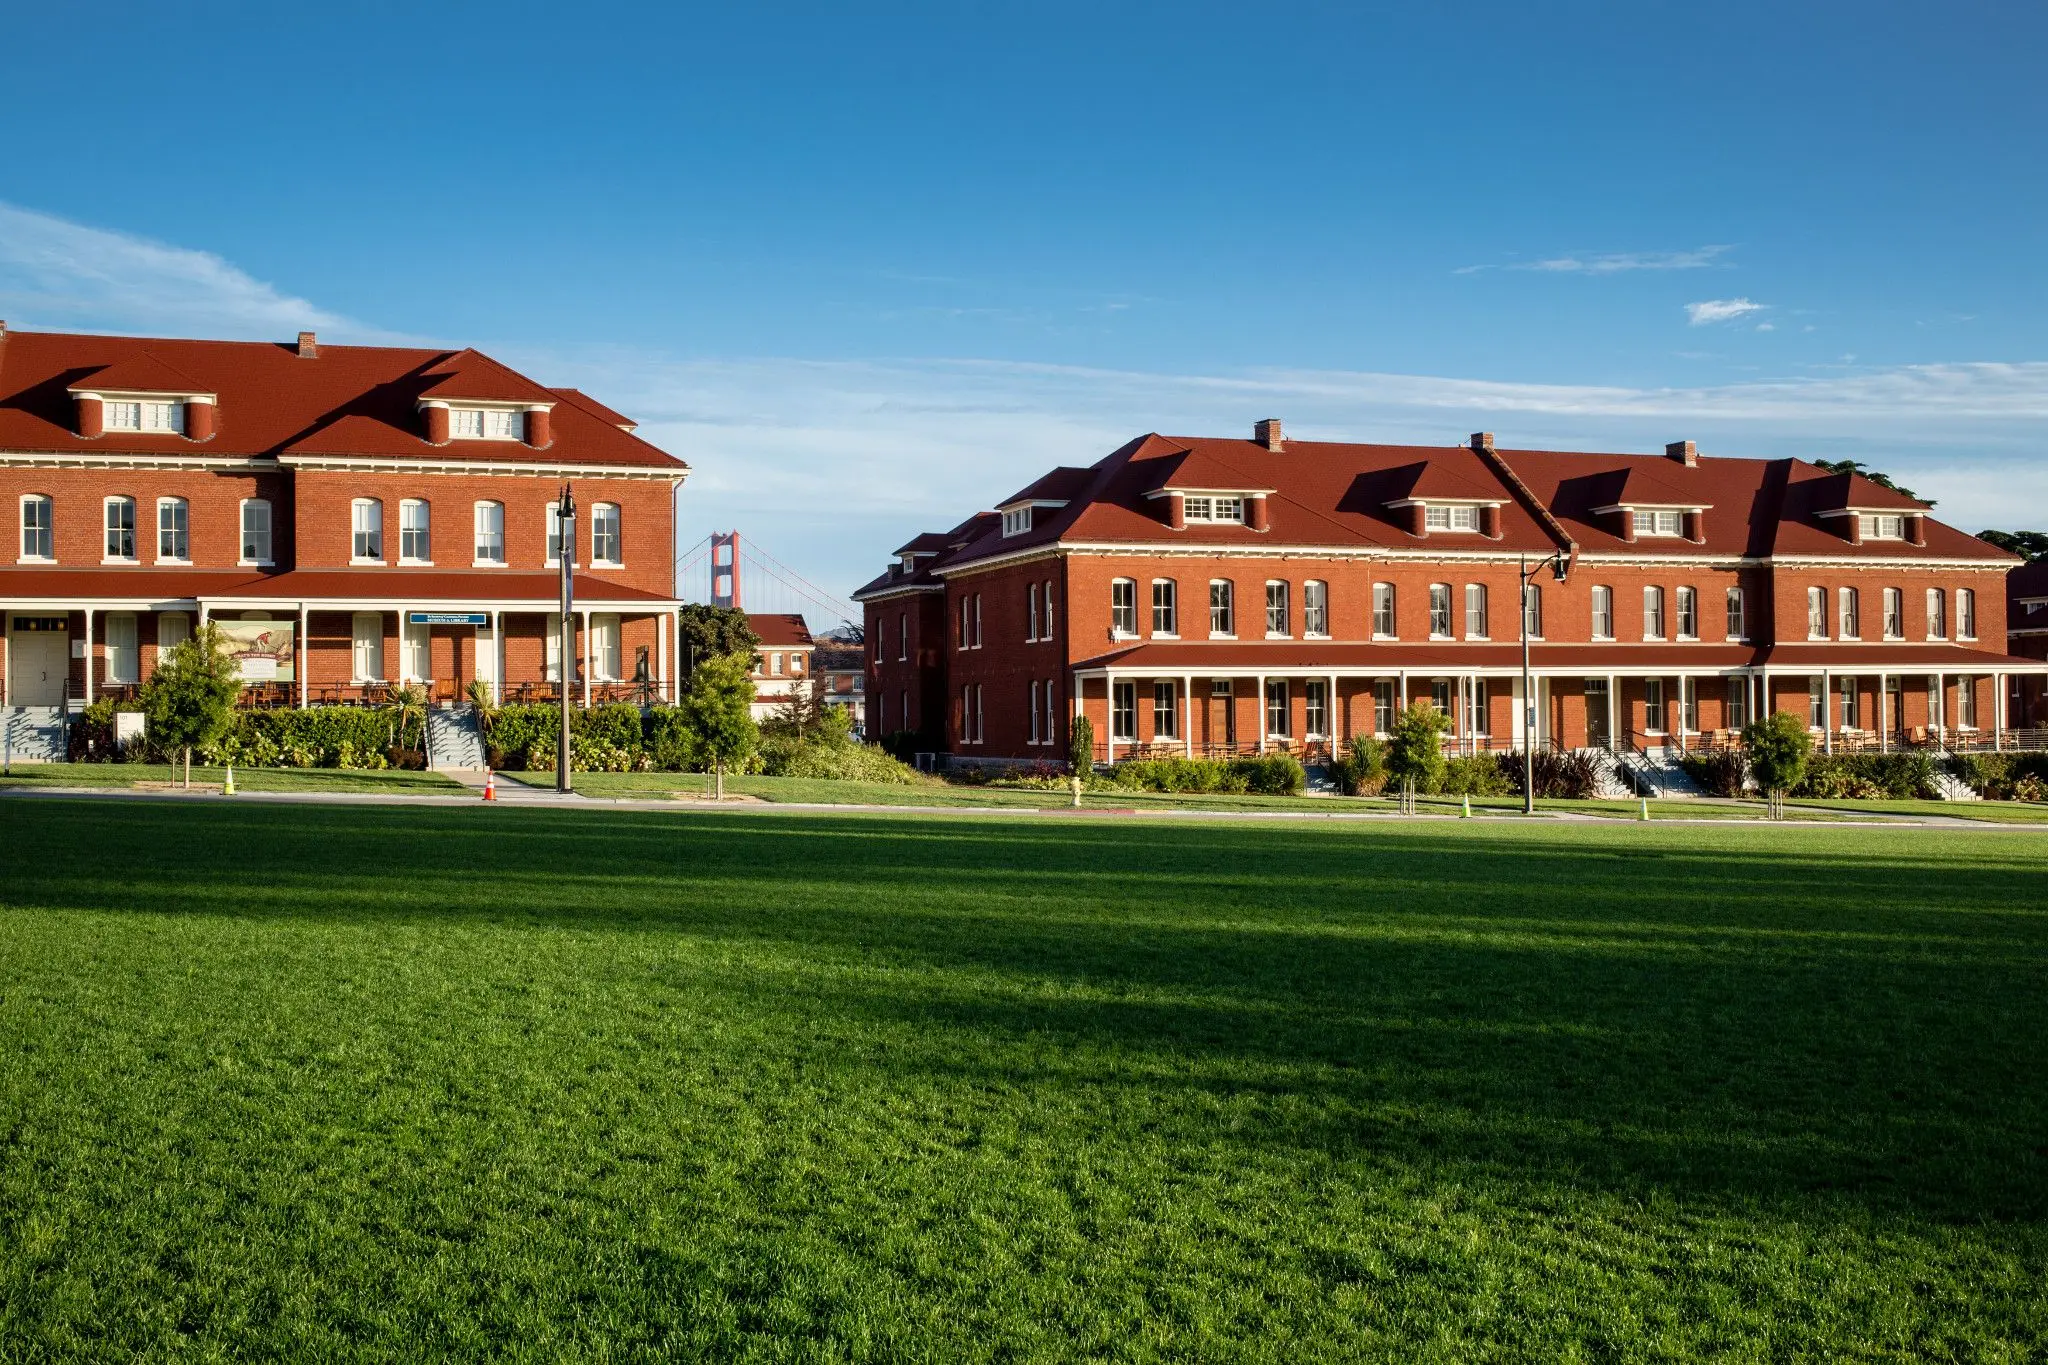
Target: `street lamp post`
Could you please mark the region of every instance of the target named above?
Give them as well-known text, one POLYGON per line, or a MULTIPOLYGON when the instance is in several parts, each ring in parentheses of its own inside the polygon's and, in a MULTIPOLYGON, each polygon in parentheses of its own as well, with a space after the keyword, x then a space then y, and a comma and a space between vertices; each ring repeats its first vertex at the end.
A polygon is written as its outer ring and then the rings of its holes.
POLYGON ((565 483, 560 493, 557 510, 558 557, 560 569, 560 596, 561 622, 558 664, 558 702, 559 724, 556 783, 557 792, 566 794, 572 791, 571 766, 571 732, 569 706, 571 661, 574 655, 573 598, 573 563, 575 552, 575 508, 571 483, 565 483))
POLYGON ((1524 815, 1534 815, 1533 755, 1536 709, 1531 672, 1529 618, 1531 579, 1549 565, 1557 581, 1564 582, 1567 570, 1563 552, 1554 552, 1532 565, 1524 553, 1520 567, 1519 622, 1522 670, 1522 694, 1524 706, 1524 815))

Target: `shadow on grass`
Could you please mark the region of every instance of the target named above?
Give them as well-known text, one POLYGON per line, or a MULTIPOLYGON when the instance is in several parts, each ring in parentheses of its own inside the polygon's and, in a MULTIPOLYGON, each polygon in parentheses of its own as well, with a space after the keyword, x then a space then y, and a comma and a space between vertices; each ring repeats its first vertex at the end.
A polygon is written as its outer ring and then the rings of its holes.
POLYGON ((1169 1140, 1313 1151, 1333 1158, 1565 1181, 1647 1197, 1661 1190, 1776 1201, 1822 1195, 1943 1220, 2029 1220, 2048 1215, 2048 1087, 2037 1061, 2048 1049, 2048 916, 2038 910, 2041 862, 2026 837, 1720 829, 1201 826, 647 813, 20 804, 4 808, 14 844, 37 855, 12 867, 0 905, 383 927, 566 931, 580 938, 659 935, 751 955, 748 971, 721 976, 688 953, 594 956, 585 967, 632 991, 689 991, 799 1030, 816 1066, 866 1087, 933 1082, 1059 1097, 1169 1140))

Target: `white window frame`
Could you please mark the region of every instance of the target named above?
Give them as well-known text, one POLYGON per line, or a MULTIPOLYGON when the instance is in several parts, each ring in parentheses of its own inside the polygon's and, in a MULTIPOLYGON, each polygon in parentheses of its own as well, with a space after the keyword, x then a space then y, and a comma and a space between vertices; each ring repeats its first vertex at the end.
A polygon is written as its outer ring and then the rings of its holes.
POLYGON ((1939 588, 1928 588, 1926 592, 1927 623, 1926 638, 1930 640, 1947 640, 1949 631, 1946 590, 1939 588))
POLYGON ((1151 613, 1152 634, 1154 638, 1178 639, 1177 581, 1170 578, 1158 578, 1151 581, 1152 596, 1151 613))
POLYGON ((105 656, 104 681, 110 684, 134 684, 140 681, 140 650, 137 617, 134 612, 108 612, 103 619, 105 656), (125 640, 118 638, 125 633, 125 640))
POLYGON ((1643 508, 1633 512, 1636 535, 1666 538, 1675 538, 1683 535, 1683 513, 1679 510, 1659 508, 1643 508))
POLYGON ((359 497, 351 500, 350 541, 350 565, 382 565, 386 562, 383 552, 383 501, 377 498, 359 497), (364 536, 375 536, 375 555, 359 553, 364 536), (374 519, 374 526, 369 524, 374 519))
POLYGON ((1428 635, 1431 640, 1452 640, 1455 623, 1451 584, 1446 583, 1432 583, 1429 587, 1429 610, 1428 635))
POLYGON ((1033 745, 1041 744, 1041 683, 1036 678, 1029 683, 1030 713, 1027 743, 1033 745))
POLYGON ((1695 641, 1699 640, 1698 597, 1696 588, 1683 584, 1676 589, 1676 639, 1683 641, 1695 641))
POLYGON ((1183 497, 1183 521, 1189 523, 1220 524, 1242 524, 1244 520, 1244 498, 1240 496, 1197 495, 1183 497))
POLYGON ((1136 589, 1137 584, 1134 578, 1118 577, 1111 580, 1111 636, 1116 639, 1132 639, 1139 638, 1136 589))
POLYGON ((473 503, 472 528, 473 567, 502 568, 507 566, 505 536, 505 505, 496 500, 478 500, 473 503), (495 540, 495 556, 486 554, 495 540))
POLYGON ((382 682, 384 666, 384 639, 381 612, 356 612, 351 614, 351 682, 357 684, 382 682), (365 634, 366 623, 372 628, 373 634, 365 634))
POLYGON ((190 512, 188 499, 174 496, 161 496, 156 501, 156 554, 153 562, 163 564, 186 565, 191 564, 190 543, 190 512), (164 554, 164 539, 167 532, 174 537, 174 545, 182 544, 183 553, 164 554), (164 525, 166 511, 175 513, 178 524, 170 528, 164 525))
MULTIPOLYGON (((609 683, 623 681, 620 675, 624 666, 621 616, 613 613, 596 613, 589 617, 591 670, 593 681, 609 683)), ((792 663, 797 656, 791 655, 792 663)))
POLYGON ((1905 540, 1905 516, 1901 514, 1874 514, 1867 513, 1858 515, 1860 540, 1905 540))
POLYGON ((1424 527, 1427 532, 1477 533, 1480 528, 1479 507, 1475 504, 1442 504, 1432 503, 1424 506, 1424 527))
POLYGON ((1113 680, 1111 684, 1109 726, 1111 740, 1122 743, 1135 743, 1137 739, 1137 718, 1136 683, 1130 680, 1113 680))
POLYGON ((1837 588, 1837 620, 1838 638, 1844 640, 1861 640, 1860 593, 1855 586, 1844 585, 1837 588))
POLYGON ((1616 639, 1614 623, 1614 592, 1610 585, 1596 585, 1591 589, 1590 606, 1590 637, 1596 641, 1612 641, 1616 639))
POLYGON ((1658 585, 1645 585, 1643 592, 1643 640, 1648 641, 1662 641, 1668 638, 1666 632, 1669 623, 1666 619, 1665 589, 1658 585))
POLYGON ((1979 727, 1974 675, 1958 675, 1956 679, 1957 691, 1957 729, 1976 731, 1979 727))
POLYGON ((102 431, 142 434, 170 434, 183 435, 186 429, 186 403, 182 400, 134 398, 112 398, 102 400, 102 431))
POLYGON ((1056 634, 1055 617, 1054 581, 1049 579, 1044 581, 1043 608, 1043 620, 1040 641, 1052 641, 1056 634))
MULTIPOLYGON (((1040 616, 1039 585, 1035 580, 1027 584, 1027 634, 1025 638, 1027 643, 1039 641, 1040 616)), ((1035 732, 1036 724, 1034 719, 1033 727, 1035 732)))
POLYGON ((1490 640, 1489 602, 1487 585, 1482 583, 1466 583, 1464 587, 1464 639, 1472 641, 1490 640))
POLYGON ((1331 699, 1328 680, 1324 679, 1309 679, 1304 682, 1304 741, 1327 739, 1330 732, 1331 699))
POLYGON ((1209 639, 1236 639, 1235 620, 1234 581, 1227 579, 1210 579, 1209 584, 1209 639))
POLYGON ((424 623, 416 625, 406 620, 401 613, 399 625, 399 679, 403 683, 432 681, 432 627, 424 623))
POLYGON ((1373 683, 1374 735, 1384 737, 1390 733, 1398 711, 1395 680, 1390 678, 1380 678, 1373 683))
POLYGON ((1292 639, 1292 615, 1291 586, 1287 580, 1268 580, 1265 584, 1265 637, 1269 639, 1292 639), (1276 613, 1279 625, 1275 627, 1276 613))
POLYGON ((1731 642, 1746 641, 1747 637, 1746 592, 1741 586, 1732 586, 1726 590, 1725 608, 1726 612, 1726 639, 1731 642))
POLYGON ((157 615, 156 636, 156 657, 159 662, 172 650, 191 637, 191 618, 188 613, 180 611, 161 612, 157 615))
POLYGON ((18 521, 20 532, 18 563, 55 563, 54 512, 54 496, 46 494, 27 493, 20 495, 18 521), (47 544, 47 554, 38 549, 32 552, 30 546, 30 536, 35 535, 38 544, 47 544), (36 508, 39 514, 39 524, 31 526, 30 507, 36 508))
POLYGON ((1881 590, 1883 615, 1882 626, 1883 638, 1887 640, 1900 640, 1904 638, 1904 622, 1903 589, 1896 587, 1886 587, 1881 590))
POLYGON ((103 499, 102 538, 102 564, 125 565, 139 563, 139 547, 136 534, 136 498, 129 495, 107 495, 103 499), (113 537, 120 532, 113 523, 113 517, 117 509, 126 507, 128 526, 125 531, 128 541, 128 554, 120 554, 114 549, 113 537))
POLYGON ((1268 679, 1265 686, 1265 694, 1260 700, 1265 709, 1266 731, 1268 736, 1279 738, 1291 738, 1291 698, 1288 681, 1282 679, 1268 679))
POLYGON ((1976 624, 1976 591, 1971 588, 1957 588, 1955 595, 1955 639, 1975 641, 1977 637, 1976 624))
POLYGON ((595 502, 590 505, 589 521, 592 549, 591 563, 595 567, 623 568, 623 519, 620 505, 612 502, 595 502), (608 520, 610 524, 606 537, 611 543, 607 548, 600 539, 600 526, 608 520), (609 547, 610 554, 600 552, 609 547))
POLYGON ((1022 507, 1005 510, 1002 514, 1002 535, 1007 538, 1027 533, 1032 529, 1032 507, 1028 505, 1022 507))
POLYGON ((1371 627, 1372 637, 1377 640, 1398 640, 1397 592, 1396 585, 1390 582, 1375 582, 1372 586, 1372 612, 1371 627))
POLYGON ((1542 598, 1542 585, 1531 582, 1523 584, 1523 612, 1522 627, 1530 640, 1542 640, 1544 636, 1542 598))
MULTIPOLYGON (((560 505, 558 501, 551 501, 546 504, 546 522, 544 530, 545 567, 560 568, 560 529, 558 515, 560 505)), ((572 560, 572 567, 582 567, 580 559, 572 560)), ((572 546, 572 555, 577 547, 572 546)))
POLYGON ((1171 681, 1155 681, 1153 693, 1153 737, 1155 741, 1178 739, 1180 732, 1178 721, 1179 713, 1178 698, 1179 684, 1171 681))
POLYGON ((1644 681, 1645 697, 1644 734, 1668 734, 1665 725, 1668 699, 1665 693, 1664 680, 1660 677, 1650 677, 1644 681))
POLYGON ((908 655, 908 643, 907 612, 899 612, 898 623, 898 645, 897 662, 907 661, 908 655))
POLYGON ((274 510, 270 500, 263 498, 247 498, 240 500, 238 511, 238 565, 252 567, 271 567, 275 563, 274 537, 275 533, 274 510), (250 555, 252 535, 260 534, 264 553, 260 555, 250 555), (260 532, 251 530, 251 514, 259 511, 263 524, 260 532))
POLYGON ((1807 627, 1809 640, 1824 640, 1828 638, 1828 608, 1827 593, 1825 587, 1810 585, 1807 590, 1807 627))
POLYGON ((400 501, 400 547, 399 564, 432 566, 432 516, 430 503, 424 499, 407 498, 400 501), (422 541, 426 554, 408 553, 408 541, 414 538, 422 541), (417 513, 420 523, 417 527, 407 525, 411 513, 417 513))
POLYGON ((1302 634, 1305 639, 1330 639, 1329 585, 1327 581, 1310 579, 1303 582, 1302 615, 1302 634))

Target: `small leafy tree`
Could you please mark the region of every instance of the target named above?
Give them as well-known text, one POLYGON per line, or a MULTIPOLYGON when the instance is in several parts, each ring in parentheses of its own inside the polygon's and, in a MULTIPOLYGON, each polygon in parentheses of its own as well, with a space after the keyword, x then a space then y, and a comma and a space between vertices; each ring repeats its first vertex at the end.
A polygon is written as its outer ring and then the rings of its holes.
POLYGON ((1081 804, 1082 792, 1087 775, 1093 772, 1094 750, 1094 737, 1092 723, 1086 715, 1077 715, 1071 720, 1068 750, 1073 782, 1073 805, 1078 808, 1081 804))
POLYGON ((1396 718, 1386 758, 1386 772, 1402 784, 1402 811, 1413 815, 1415 792, 1441 783, 1445 764, 1440 739, 1449 726, 1451 719, 1427 700, 1416 699, 1396 718))
POLYGON ((762 727, 765 733, 803 740, 819 729, 825 720, 826 707, 821 686, 817 678, 805 678, 792 683, 784 699, 767 718, 762 727))
POLYGON ((745 759, 758 746, 760 735, 751 711, 756 692, 751 676, 751 652, 734 652, 699 661, 681 703, 694 757, 709 764, 714 776, 714 796, 722 801, 725 767, 745 759))
POLYGON ((1782 818, 1784 794, 1803 780, 1812 749, 1812 738, 1804 721, 1790 712, 1778 711, 1747 726, 1742 734, 1751 772, 1756 782, 1766 792, 1770 819, 1782 818))
POLYGON ((688 603, 679 610, 677 623, 679 655, 686 677, 701 663, 733 654, 752 655, 761 642, 743 610, 688 603))
POLYGON ((399 685, 391 688, 386 696, 385 709, 391 720, 390 748, 410 748, 408 742, 415 719, 419 722, 421 741, 419 747, 423 754, 427 746, 425 727, 427 696, 425 687, 417 685, 399 685))
POLYGON ((183 784, 189 790, 192 749, 205 749, 220 742, 232 724, 242 685, 238 667, 216 622, 209 622, 160 660, 141 698, 152 742, 166 752, 183 757, 183 784))

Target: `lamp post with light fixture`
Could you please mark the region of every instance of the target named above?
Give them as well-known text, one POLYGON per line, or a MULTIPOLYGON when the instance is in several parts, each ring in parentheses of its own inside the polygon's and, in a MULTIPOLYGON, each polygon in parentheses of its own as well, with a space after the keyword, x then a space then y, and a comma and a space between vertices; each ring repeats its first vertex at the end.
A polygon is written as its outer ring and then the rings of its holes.
POLYGON ((1564 552, 1557 551, 1531 564, 1526 553, 1522 558, 1519 572, 1520 580, 1519 624, 1522 668, 1522 695, 1524 710, 1524 815, 1534 815, 1533 757, 1536 723, 1536 709, 1531 672, 1530 649, 1530 624, 1531 580, 1549 565, 1558 583, 1566 580, 1567 568, 1564 552))

